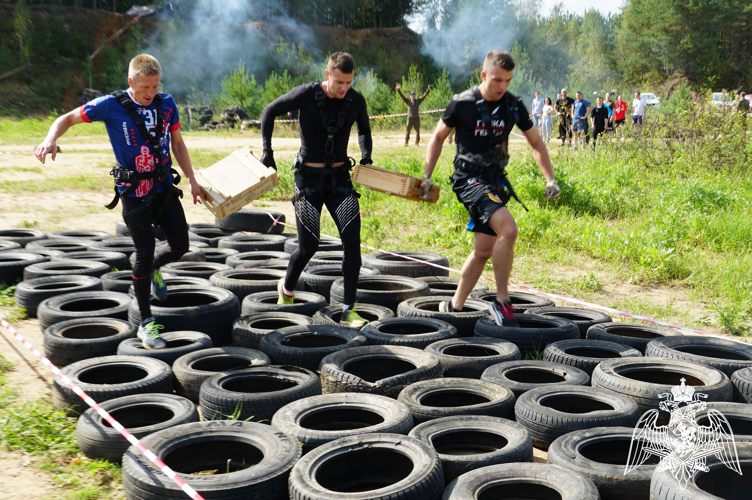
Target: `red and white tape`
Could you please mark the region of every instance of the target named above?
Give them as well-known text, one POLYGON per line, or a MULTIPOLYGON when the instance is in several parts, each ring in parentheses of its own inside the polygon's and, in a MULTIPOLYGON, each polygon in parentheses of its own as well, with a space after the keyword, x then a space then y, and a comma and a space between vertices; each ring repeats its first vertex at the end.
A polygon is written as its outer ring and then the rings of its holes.
MULTIPOLYGON (((400 117, 409 115, 406 113, 399 113, 401 114, 378 115, 369 116, 370 120, 381 118, 400 117)), ((431 113, 442 112, 446 109, 438 109, 436 110, 419 111, 419 114, 424 114, 431 113)), ((294 120, 274 120, 275 123, 294 123, 300 121, 296 119, 294 120)))
POLYGON ((29 61, 23 65, 16 68, 5 73, 1 75, 0 76, 0 80, 2 80, 14 74, 19 72, 32 65, 29 61))
POLYGON ((96 402, 77 386, 27 340, 4 319, 0 316, 0 324, 6 328, 35 356, 49 369, 69 388, 100 415, 130 443, 134 446, 151 462, 187 494, 192 500, 203 500, 203 497, 181 478, 168 466, 126 429, 96 402))
POLYGON ((102 44, 89 56, 91 61, 95 58, 107 44, 119 36, 142 17, 143 17, 143 14, 139 14, 114 34, 108 38, 108 40, 102 44))
POLYGON ((0 155, 13 155, 26 154, 30 154, 30 153, 19 151, 0 151, 0 155))

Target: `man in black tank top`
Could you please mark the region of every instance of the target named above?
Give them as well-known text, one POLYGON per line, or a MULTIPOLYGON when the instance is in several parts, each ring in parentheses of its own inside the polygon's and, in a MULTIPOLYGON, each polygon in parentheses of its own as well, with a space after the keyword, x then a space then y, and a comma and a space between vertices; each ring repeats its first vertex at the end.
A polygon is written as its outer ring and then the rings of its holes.
POLYGON ((517 234, 516 222, 506 205, 510 198, 517 198, 504 170, 508 162, 508 138, 513 126, 517 125, 524 134, 533 150, 533 155, 546 179, 545 199, 553 199, 559 196, 560 190, 555 180, 549 156, 544 143, 530 119, 529 114, 521 100, 506 91, 512 79, 515 63, 508 53, 495 50, 488 53, 484 61, 481 85, 455 95, 446 108, 428 145, 423 185, 426 192, 430 185, 430 179, 446 139, 452 130, 456 128, 457 153, 454 160, 453 190, 471 215, 467 230, 475 233, 474 249, 463 266, 457 290, 452 299, 441 303, 439 309, 443 312, 461 311, 468 296, 480 277, 488 259, 492 259, 497 288, 497 297, 488 307, 499 326, 518 327, 508 292, 508 282, 512 267, 513 249, 517 234))
POLYGON ((351 88, 355 63, 349 53, 337 52, 331 56, 325 71, 326 81, 300 85, 269 104, 262 112, 261 127, 263 146, 262 163, 276 169, 271 143, 275 117, 285 115, 290 111, 299 109, 299 124, 301 147, 292 165, 295 170, 295 194, 292 201, 295 208, 299 246, 292 254, 286 275, 278 284, 279 304, 293 304, 295 296, 293 291, 301 273, 316 251, 320 240, 320 222, 322 206, 326 205, 339 230, 344 249, 343 267, 344 283, 344 299, 341 324, 359 329, 367 322, 355 312, 355 298, 361 262, 360 249, 360 231, 361 225, 358 199, 360 195, 354 189, 349 172, 355 161, 347 156, 347 148, 352 125, 357 124, 359 145, 361 152, 360 164, 371 164, 372 141, 366 102, 360 93, 351 88))

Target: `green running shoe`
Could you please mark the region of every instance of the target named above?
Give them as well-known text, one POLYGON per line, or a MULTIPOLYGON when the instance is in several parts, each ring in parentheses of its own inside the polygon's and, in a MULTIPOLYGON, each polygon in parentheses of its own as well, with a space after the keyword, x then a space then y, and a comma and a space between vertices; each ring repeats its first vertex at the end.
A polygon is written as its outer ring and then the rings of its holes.
POLYGON ((279 296, 277 304, 293 305, 295 298, 295 294, 291 295, 292 296, 288 295, 284 292, 283 287, 284 278, 281 278, 279 282, 277 287, 279 296))
POLYGON ((355 311, 355 306, 354 308, 349 309, 342 314, 340 321, 340 325, 349 327, 359 329, 366 325, 369 321, 363 318, 355 311))
POLYGON ((165 301, 168 296, 168 292, 162 276, 161 270, 158 268, 152 272, 152 294, 157 300, 161 301, 165 301))
POLYGON ((167 345, 165 340, 160 337, 159 330, 165 329, 163 325, 156 324, 156 320, 153 316, 142 321, 139 326, 137 336, 142 342, 143 347, 146 349, 164 349, 167 345))

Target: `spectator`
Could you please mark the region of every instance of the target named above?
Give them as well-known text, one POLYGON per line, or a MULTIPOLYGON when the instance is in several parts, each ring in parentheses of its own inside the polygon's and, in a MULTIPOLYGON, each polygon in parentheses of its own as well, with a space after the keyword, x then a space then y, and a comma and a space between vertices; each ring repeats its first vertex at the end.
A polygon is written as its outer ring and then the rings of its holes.
POLYGON ((544 105, 542 109, 542 137, 547 144, 550 140, 552 128, 552 122, 551 113, 556 113, 551 100, 548 96, 544 100, 544 105))
POLYGON ((637 133, 641 132, 642 126, 646 115, 646 111, 647 103, 645 99, 641 97, 641 93, 636 91, 632 106, 632 112, 633 124, 637 133))
POLYGON ((531 109, 533 120, 534 126, 538 128, 539 135, 542 135, 542 116, 544 101, 544 99, 540 97, 540 92, 536 91, 535 93, 535 97, 532 102, 531 109))
POLYGON ((610 109, 605 105, 602 97, 598 96, 596 100, 596 106, 592 109, 591 122, 593 146, 593 151, 595 149, 598 136, 605 133, 608 127, 610 120, 610 109))
POLYGON ((605 97, 604 105, 607 106, 610 112, 609 114, 610 116, 609 122, 607 128, 607 130, 611 135, 614 131, 614 117, 615 105, 612 99, 612 93, 608 91, 605 97))
POLYGON ((587 121, 589 114, 592 109, 592 105, 589 101, 585 100, 582 92, 577 91, 576 94, 577 99, 573 106, 572 113, 573 122, 574 142, 573 150, 577 151, 578 145, 578 141, 580 134, 583 134, 583 142, 585 141, 585 137, 587 126, 587 121))
POLYGON ((736 105, 737 111, 741 117, 742 125, 746 127, 746 117, 750 110, 750 106, 749 102, 745 98, 745 93, 740 91, 736 105))
MULTIPOLYGON (((561 93, 557 91, 556 100, 554 103, 555 103, 559 101, 561 98, 561 93)), ((558 139, 561 139, 561 134, 559 134, 558 139)), ((554 109, 556 109, 556 105, 554 104, 554 109)), ((558 131, 558 126, 557 128, 557 133, 558 131)))
POLYGON ((617 134, 621 127, 621 135, 623 138, 623 126, 625 122, 626 112, 628 108, 627 103, 623 100, 621 95, 619 95, 616 102, 614 106, 614 127, 617 134))
POLYGON ((566 145, 567 136, 569 138, 569 142, 571 145, 572 133, 572 115, 571 115, 574 104, 574 99, 568 97, 566 89, 562 89, 560 98, 556 100, 555 108, 558 118, 558 127, 562 146, 566 145))
POLYGON ((420 141, 420 115, 419 109, 420 105, 430 92, 432 87, 428 84, 426 92, 418 98, 416 98, 416 91, 410 91, 410 99, 407 99, 400 90, 401 86, 398 81, 396 84, 396 89, 401 99, 406 103, 408 107, 405 142, 405 146, 408 146, 411 128, 415 129, 416 136, 415 145, 418 146, 420 141))

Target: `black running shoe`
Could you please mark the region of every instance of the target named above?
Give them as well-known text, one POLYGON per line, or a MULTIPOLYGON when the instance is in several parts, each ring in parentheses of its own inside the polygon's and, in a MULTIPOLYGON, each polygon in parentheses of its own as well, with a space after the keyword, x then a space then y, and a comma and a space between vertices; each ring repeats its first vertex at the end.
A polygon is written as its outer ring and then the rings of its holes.
POLYGON ((516 328, 520 328, 519 322, 515 321, 513 307, 511 302, 500 302, 495 298, 492 303, 489 304, 489 310, 497 325, 507 327, 516 328))

